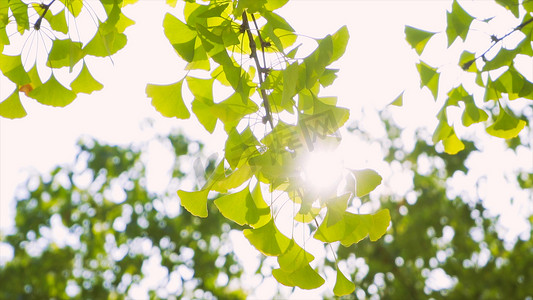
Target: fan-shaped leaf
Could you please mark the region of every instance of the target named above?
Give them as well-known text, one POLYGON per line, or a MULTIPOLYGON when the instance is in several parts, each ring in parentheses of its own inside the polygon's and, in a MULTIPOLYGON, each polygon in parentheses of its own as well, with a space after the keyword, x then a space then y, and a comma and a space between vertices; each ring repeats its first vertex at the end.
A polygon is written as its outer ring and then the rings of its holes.
POLYGON ((350 294, 355 291, 355 284, 351 281, 347 279, 341 271, 337 268, 337 272, 336 281, 333 291, 335 295, 339 297, 350 294))
POLYGON ((285 252, 288 247, 291 241, 279 231, 276 226, 272 218, 267 224, 261 227, 254 229, 248 229, 242 230, 245 236, 253 246, 261 252, 266 255, 273 256, 278 256, 285 252))
POLYGON ((181 205, 188 211, 192 214, 199 217, 205 218, 208 216, 207 205, 207 199, 209 190, 203 190, 192 192, 187 192, 180 189, 177 193, 180 199, 181 205))
POLYGON ((0 116, 11 119, 21 118, 27 115, 25 110, 20 101, 19 93, 16 89, 9 97, 0 103, 0 116))
POLYGON ((182 93, 182 89, 183 79, 175 83, 167 85, 160 85, 148 84, 146 87, 146 93, 149 98, 152 98, 152 104, 156 110, 160 112, 163 116, 168 117, 175 117, 181 119, 186 119, 190 117, 190 113, 185 105, 183 101, 182 93))

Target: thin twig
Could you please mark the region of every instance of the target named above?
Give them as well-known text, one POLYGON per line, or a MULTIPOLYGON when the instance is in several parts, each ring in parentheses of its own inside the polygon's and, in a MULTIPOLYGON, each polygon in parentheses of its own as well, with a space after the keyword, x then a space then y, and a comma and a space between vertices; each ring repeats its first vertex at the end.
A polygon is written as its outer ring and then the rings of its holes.
POLYGON ((272 115, 269 102, 268 100, 268 96, 265 90, 261 87, 263 83, 263 79, 261 75, 265 69, 262 68, 258 58, 257 51, 257 47, 252 33, 250 28, 246 11, 242 13, 243 24, 244 28, 247 33, 249 41, 249 45, 251 50, 251 56, 254 60, 257 68, 259 72, 259 82, 260 86, 259 88, 261 97, 262 97, 266 115, 265 119, 271 126, 271 128, 274 128, 273 124, 272 115))
POLYGON ((524 27, 528 25, 529 23, 533 22, 533 18, 532 18, 527 21, 524 22, 517 26, 512 30, 503 36, 499 38, 494 38, 493 40, 493 44, 482 54, 463 64, 462 67, 465 70, 469 68, 476 60, 480 58, 484 58, 487 53, 495 46, 507 37, 515 32, 520 30, 524 27))

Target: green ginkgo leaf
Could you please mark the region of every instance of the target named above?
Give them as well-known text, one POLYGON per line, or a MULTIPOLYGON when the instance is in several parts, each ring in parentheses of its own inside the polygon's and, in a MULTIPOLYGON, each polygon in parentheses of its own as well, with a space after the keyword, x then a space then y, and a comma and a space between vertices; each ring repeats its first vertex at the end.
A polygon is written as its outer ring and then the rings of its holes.
POLYGON ((20 100, 19 93, 16 89, 9 97, 0 103, 0 116, 11 119, 21 118, 27 115, 27 114, 20 100))
POLYGON ((89 71, 88 67, 84 64, 82 69, 75 80, 72 81, 70 86, 73 92, 78 93, 83 93, 90 94, 95 91, 101 90, 103 87, 103 85, 94 79, 94 78, 89 71))
POLYGON ((37 87, 30 92, 29 93, 29 97, 35 99, 42 104, 59 107, 63 107, 71 103, 76 97, 76 93, 68 89, 58 82, 53 74, 52 74, 48 81, 37 87))
POLYGON ((56 14, 48 13, 46 13, 44 18, 48 21, 52 29, 56 31, 61 32, 64 34, 68 34, 68 25, 66 21, 65 12, 67 10, 63 10, 56 14))
POLYGON ((448 47, 455 41, 458 36, 465 40, 471 24, 474 18, 467 13, 459 4, 456 0, 454 0, 452 6, 452 11, 447 13, 447 27, 446 32, 448 40, 448 47))
POLYGON ((477 73, 478 70, 476 64, 476 58, 475 53, 472 53, 465 50, 461 55, 460 57, 459 64, 464 71, 472 72, 477 73))
POLYGON ((245 236, 254 247, 265 255, 270 256, 278 256, 285 252, 288 247, 290 243, 290 239, 288 238, 279 231, 276 226, 272 218, 267 224, 261 227, 254 229, 248 229, 242 230, 245 236))
POLYGON ((453 130, 452 130, 451 134, 446 138, 443 141, 444 150, 447 154, 454 155, 463 150, 465 147, 464 143, 458 138, 453 130))
POLYGON ((177 193, 180 199, 180 202, 183 207, 192 214, 199 217, 205 218, 208 216, 207 205, 207 199, 209 191, 208 189, 204 190, 189 192, 181 190, 179 189, 177 193))
POLYGON ((417 68, 420 75, 421 83, 421 88, 425 86, 430 90, 435 100, 437 98, 438 92, 439 78, 440 74, 438 73, 436 69, 421 61, 417 64, 417 68))
POLYGON ((350 294, 355 291, 355 284, 351 281, 347 279, 341 271, 337 268, 337 272, 336 281, 333 291, 335 295, 335 296, 339 297, 350 294))
POLYGON ((216 199, 214 203, 224 217, 233 221, 240 225, 249 225, 253 227, 260 227, 266 224, 270 219, 270 209, 264 201, 260 192, 257 192, 258 186, 254 191, 255 197, 253 197, 247 185, 243 190, 238 192, 224 195, 216 199))
POLYGON ((390 224, 391 219, 389 209, 384 209, 379 211, 373 215, 366 215, 367 221, 372 223, 369 227, 369 239, 372 241, 376 241, 384 235, 386 231, 390 224))
POLYGON ((30 83, 30 79, 24 68, 22 64, 20 55, 15 56, 11 56, 2 54, 0 54, 0 69, 4 75, 10 80, 20 86, 25 84, 30 83))
POLYGON ((415 49, 419 56, 420 55, 421 55, 426 45, 431 38, 435 33, 422 30, 409 26, 405 26, 405 33, 407 42, 411 45, 411 47, 415 49))
POLYGON ((272 270, 272 275, 282 284, 293 287, 296 286, 302 289, 314 289, 319 287, 323 285, 325 280, 308 264, 292 272, 287 272, 282 269, 276 269, 272 270))
POLYGON ((182 95, 182 91, 183 79, 175 83, 167 85, 162 85, 148 84, 146 87, 146 93, 148 97, 152 99, 152 106, 164 116, 169 118, 174 117, 181 119, 187 119, 190 117, 190 113, 184 103, 182 95))
POLYGON ((500 104, 500 111, 498 116, 496 120, 493 124, 486 128, 486 132, 493 136, 508 139, 516 137, 526 125, 525 121, 517 118, 507 113, 500 104))
POLYGON ((300 268, 304 267, 314 260, 314 256, 302 248, 293 240, 291 240, 289 245, 286 251, 282 255, 278 256, 278 262, 282 270, 286 272, 291 273, 295 271, 300 268))
POLYGON ((355 192, 357 197, 361 197, 366 195, 373 191, 377 186, 381 184, 382 178, 376 171, 369 169, 365 169, 361 170, 354 170, 352 171, 355 177, 356 181, 356 190, 355 192))
POLYGON ((82 59, 86 55, 82 49, 82 42, 74 42, 69 39, 54 39, 48 58, 47 67, 58 68, 69 66, 71 70, 78 61, 82 59))
POLYGON ((163 23, 164 31, 167 38, 174 48, 182 58, 188 62, 192 62, 194 57, 195 46, 197 33, 186 24, 168 12, 165 16, 163 23))
POLYGON ((484 111, 476 106, 472 98, 468 98, 468 100, 464 101, 465 105, 465 108, 462 117, 462 121, 463 125, 468 127, 469 126, 475 123, 485 122, 488 118, 488 114, 484 111))
POLYGON ((332 226, 328 226, 328 218, 330 218, 329 212, 313 236, 318 240, 329 243, 339 241, 345 246, 348 247, 353 244, 357 243, 369 235, 371 241, 375 241, 384 235, 390 223, 390 214, 388 209, 384 209, 373 215, 367 214, 354 214, 346 211, 340 221, 336 222, 332 226))
POLYGON ((403 91, 389 104, 391 105, 400 107, 403 106, 403 95, 405 91, 403 91))
POLYGON ((99 22, 99 28, 92 40, 84 46, 83 50, 85 54, 100 57, 104 57, 113 55, 125 46, 127 42, 127 38, 125 34, 119 33, 116 27, 112 25, 112 30, 108 30, 99 22))

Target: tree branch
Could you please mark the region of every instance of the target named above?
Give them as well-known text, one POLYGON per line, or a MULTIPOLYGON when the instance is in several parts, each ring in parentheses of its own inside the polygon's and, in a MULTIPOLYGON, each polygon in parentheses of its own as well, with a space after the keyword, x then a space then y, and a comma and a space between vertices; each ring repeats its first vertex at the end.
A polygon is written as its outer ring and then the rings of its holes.
POLYGON ((259 82, 260 86, 259 88, 261 97, 262 97, 266 115, 264 118, 264 123, 269 122, 272 129, 274 128, 273 123, 271 110, 266 91, 261 87, 263 83, 263 79, 262 74, 265 74, 264 69, 265 68, 261 67, 257 53, 257 47, 252 33, 250 29, 249 23, 246 11, 244 11, 242 15, 243 23, 244 28, 247 34, 249 40, 249 44, 251 51, 251 56, 254 60, 259 73, 259 82))
POLYGON ((476 57, 471 60, 464 63, 461 67, 465 70, 469 68, 477 59, 481 58, 485 58, 485 55, 495 46, 500 42, 513 33, 520 30, 524 27, 533 22, 533 18, 530 19, 522 23, 517 26, 512 30, 503 36, 499 38, 493 36, 493 44, 482 54, 476 57))

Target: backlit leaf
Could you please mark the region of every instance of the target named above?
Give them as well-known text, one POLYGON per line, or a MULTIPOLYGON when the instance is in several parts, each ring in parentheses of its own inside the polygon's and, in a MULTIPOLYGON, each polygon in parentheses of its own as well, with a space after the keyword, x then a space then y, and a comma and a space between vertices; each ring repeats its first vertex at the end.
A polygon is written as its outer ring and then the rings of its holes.
POLYGON ((357 197, 361 197, 366 195, 373 191, 377 186, 381 184, 382 178, 376 171, 369 169, 365 169, 361 170, 354 170, 352 171, 356 179, 356 193, 357 197))
POLYGON ((84 64, 82 69, 75 80, 72 81, 70 86, 73 92, 78 93, 83 93, 90 94, 94 91, 102 90, 103 85, 94 79, 94 78, 89 71, 88 67, 84 64))
POLYGON ((448 47, 455 41, 458 36, 465 40, 471 24, 474 18, 467 13, 459 4, 456 0, 454 0, 452 6, 452 11, 447 13, 447 27, 446 32, 448 40, 448 47))
POLYGON ((261 227, 254 229, 247 229, 243 230, 244 235, 255 248, 264 254, 270 256, 278 256, 285 252, 288 247, 290 243, 290 239, 283 235, 277 228, 272 218, 267 224, 261 227))
POLYGON ((74 42, 69 39, 59 40, 61 39, 55 39, 52 44, 52 48, 50 51, 47 63, 47 67, 58 68, 69 66, 71 71, 77 62, 85 56, 85 54, 82 50, 82 42, 74 42))
POLYGON ((503 139, 508 139, 516 137, 525 126, 526 122, 511 115, 506 112, 500 104, 500 111, 498 116, 496 120, 493 124, 486 128, 486 132, 496 137, 505 138, 503 139))
POLYGON ((347 279, 341 271, 337 268, 337 272, 336 281, 333 291, 335 295, 335 296, 339 297, 350 294, 355 291, 355 284, 351 281, 347 279))
POLYGON ((207 205, 207 199, 209 190, 203 190, 191 192, 187 192, 179 189, 177 193, 179 197, 181 205, 188 211, 192 214, 199 217, 205 218, 208 216, 207 205))
POLYGON ((261 196, 260 192, 254 191, 255 199, 250 192, 247 185, 243 190, 235 193, 227 194, 215 199, 214 203, 222 214, 227 218, 235 222, 240 225, 249 225, 253 227, 260 227, 266 224, 270 218, 270 209, 261 196))
POLYGON ((283 271, 291 273, 300 268, 304 267, 314 260, 314 256, 302 248, 293 240, 291 240, 289 245, 286 251, 282 255, 278 256, 278 262, 280 267, 283 271))
POLYGON ((453 130, 452 132, 447 138, 443 139, 444 151, 449 154, 452 155, 456 154, 464 149, 465 147, 464 143, 461 140, 460 141, 453 130))
POLYGON ((402 93, 395 98, 390 104, 391 105, 400 107, 403 106, 403 97, 404 91, 402 91, 402 93))
POLYGON ((42 104, 59 107, 63 107, 69 104, 76 98, 76 94, 72 91, 68 89, 58 82, 53 74, 48 81, 37 87, 30 92, 29 95, 31 98, 35 99, 42 104))
POLYGON ((409 26, 405 26, 405 33, 407 42, 411 45, 411 47, 415 49, 419 56, 422 53, 427 43, 430 39, 435 33, 426 31, 416 28, 409 26))
POLYGON ((169 85, 162 85, 148 84, 146 87, 146 93, 148 97, 152 99, 152 104, 156 110, 160 112, 163 116, 168 117, 175 117, 181 119, 186 119, 190 117, 190 113, 185 105, 183 101, 182 92, 182 88, 183 80, 179 81, 169 85))
POLYGON ((25 110, 20 101, 19 93, 16 89, 9 97, 0 103, 0 116, 11 119, 21 118, 27 115, 25 110))
POLYGON ((417 64, 417 68, 420 75, 421 84, 421 88, 425 86, 427 86, 432 93, 432 94, 435 100, 436 99, 438 94, 439 76, 440 75, 435 68, 433 68, 425 63, 421 61, 417 64))
POLYGON ((15 56, 11 56, 0 54, 0 69, 4 75, 10 80, 18 85, 22 85, 30 83, 30 79, 24 68, 22 64, 20 55, 15 56))
POLYGON ((314 289, 319 287, 323 285, 325 281, 312 267, 308 264, 292 272, 287 272, 282 269, 276 269, 272 270, 272 275, 282 284, 293 287, 296 286, 302 289, 314 289))

